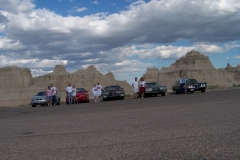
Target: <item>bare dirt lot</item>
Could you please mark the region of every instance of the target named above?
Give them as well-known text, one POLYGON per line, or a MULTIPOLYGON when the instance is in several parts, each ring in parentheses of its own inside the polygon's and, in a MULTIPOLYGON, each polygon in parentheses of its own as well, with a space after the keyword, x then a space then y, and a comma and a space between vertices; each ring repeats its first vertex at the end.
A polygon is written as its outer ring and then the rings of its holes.
POLYGON ((240 160, 240 89, 231 89, 184 95, 169 94, 166 96, 152 97, 141 99, 136 99, 118 100, 95 103, 84 103, 72 105, 65 105, 46 107, 42 107, 0 108, 0 150, 1 160, 23 160, 34 159, 49 160, 54 159, 59 160, 72 159, 80 160, 111 159, 123 160, 170 159, 199 159, 203 160, 222 159, 222 160, 231 159, 240 160))

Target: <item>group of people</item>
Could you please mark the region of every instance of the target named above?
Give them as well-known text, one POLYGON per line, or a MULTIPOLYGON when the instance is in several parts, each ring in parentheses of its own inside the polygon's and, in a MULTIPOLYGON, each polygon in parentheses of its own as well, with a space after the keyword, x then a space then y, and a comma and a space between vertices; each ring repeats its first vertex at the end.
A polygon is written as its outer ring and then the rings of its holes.
POLYGON ((99 98, 102 94, 102 87, 99 83, 98 81, 98 83, 93 85, 92 92, 92 93, 94 97, 94 101, 97 102, 98 102, 99 98))
POLYGON ((184 74, 179 74, 178 82, 180 86, 180 90, 181 94, 187 94, 187 82, 186 84, 187 80, 188 79, 186 79, 184 74))
POLYGON ((77 90, 75 86, 76 85, 72 85, 69 83, 66 89, 66 91, 68 98, 68 104, 77 104, 78 103, 77 96, 76 97, 77 90))
POLYGON ((145 82, 143 78, 140 78, 140 82, 138 84, 138 80, 136 76, 135 79, 132 83, 133 91, 133 97, 134 95, 133 99, 137 99, 138 97, 138 93, 142 94, 141 95, 141 98, 144 98, 145 88, 146 87, 145 82))
POLYGON ((57 89, 55 86, 54 87, 52 83, 50 86, 49 85, 46 91, 47 98, 48 102, 48 106, 51 106, 56 105, 56 101, 57 89))

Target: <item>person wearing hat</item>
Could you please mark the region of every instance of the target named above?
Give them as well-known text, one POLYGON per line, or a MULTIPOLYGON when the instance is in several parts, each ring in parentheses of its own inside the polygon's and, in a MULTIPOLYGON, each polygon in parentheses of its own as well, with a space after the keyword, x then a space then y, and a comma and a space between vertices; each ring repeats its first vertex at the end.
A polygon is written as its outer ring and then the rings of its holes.
POLYGON ((132 99, 137 99, 138 97, 138 81, 136 76, 135 79, 132 83, 133 90, 133 94, 134 98, 132 99))

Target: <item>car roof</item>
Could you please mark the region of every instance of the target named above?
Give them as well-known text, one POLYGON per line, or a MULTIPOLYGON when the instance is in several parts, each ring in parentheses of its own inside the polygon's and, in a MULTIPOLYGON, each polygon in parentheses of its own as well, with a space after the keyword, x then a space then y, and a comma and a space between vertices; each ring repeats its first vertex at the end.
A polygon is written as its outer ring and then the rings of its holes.
POLYGON ((108 87, 121 87, 118 85, 108 85, 110 86, 105 86, 108 87))

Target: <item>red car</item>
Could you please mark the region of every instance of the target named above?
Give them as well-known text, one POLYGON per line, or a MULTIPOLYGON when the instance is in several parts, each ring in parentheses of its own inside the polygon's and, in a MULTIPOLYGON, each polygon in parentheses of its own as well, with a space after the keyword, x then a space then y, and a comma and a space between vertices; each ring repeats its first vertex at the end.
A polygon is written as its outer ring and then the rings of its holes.
MULTIPOLYGON (((89 102, 89 96, 88 91, 83 88, 75 88, 77 89, 76 98, 77 96, 77 101, 80 102, 89 102)), ((68 104, 68 97, 66 93, 66 104, 68 104)))

